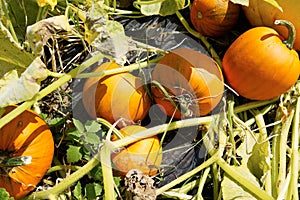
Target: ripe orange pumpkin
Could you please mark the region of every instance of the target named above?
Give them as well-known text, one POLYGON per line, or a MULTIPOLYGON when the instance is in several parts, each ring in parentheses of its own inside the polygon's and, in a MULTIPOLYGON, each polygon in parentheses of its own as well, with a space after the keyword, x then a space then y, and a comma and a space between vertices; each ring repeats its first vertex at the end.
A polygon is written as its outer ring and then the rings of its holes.
MULTIPOLYGON (((146 91, 142 82, 141 78, 135 76, 129 73, 120 73, 112 75, 103 77, 94 77, 87 79, 84 85, 83 90, 82 98, 84 106, 87 111, 91 117, 95 118, 97 116, 105 119, 112 123, 121 118, 135 122, 143 119, 146 115, 151 105, 151 101, 146 91)), ((95 71, 96 72, 109 69, 119 68, 120 66, 113 62, 108 62, 100 65, 95 71)))
MULTIPOLYGON (((26 110, 21 114, 0 129, 0 187, 4 187, 15 199, 19 199, 23 197, 31 191, 35 189, 35 187, 40 181, 50 166, 52 162, 54 150, 54 143, 51 131, 49 129, 46 124, 37 114, 30 110, 26 110), (28 164, 20 162, 13 162, 8 166, 7 160, 14 161, 19 158, 27 158, 28 164), (17 166, 22 163, 23 165, 17 166)), ((13 110, 16 106, 10 106, 5 109, 4 115, 13 110)))
POLYGON ((223 76, 218 64, 210 57, 200 52, 186 48, 179 48, 167 54, 161 59, 159 60, 152 73, 152 83, 157 82, 164 87, 160 88, 157 84, 151 84, 151 90, 155 101, 168 116, 172 116, 177 119, 195 116, 204 116, 211 112, 219 102, 222 97, 224 91, 223 76))
MULTIPOLYGON (((158 168, 162 161, 162 150, 159 139, 156 135, 152 137, 146 138, 133 143, 124 148, 120 152, 116 152, 112 154, 112 163, 113 161, 115 171, 121 176, 125 176, 129 170, 134 169, 138 169, 145 174, 150 176, 154 175, 158 172, 158 168)), ((136 125, 131 125, 123 128, 119 131, 125 136, 129 136, 135 133, 146 130, 146 128, 142 126, 136 125)))
POLYGON ((229 0, 194 0, 191 7, 190 14, 190 18, 193 25, 197 31, 206 36, 216 37, 224 34, 231 30, 238 20, 240 11, 240 5, 234 4, 229 0))
MULTIPOLYGON (((290 33, 290 37, 284 42, 282 37, 273 29, 268 27, 255 27, 245 32, 236 39, 227 50, 223 58, 223 70, 229 85, 241 95, 249 99, 256 100, 265 100, 274 98, 286 91, 297 81, 300 71, 300 64, 297 52, 287 47, 288 46, 292 46, 292 38, 294 37, 292 33, 290 33)), ((278 22, 286 24, 285 20, 278 22)))
MULTIPOLYGON (((243 6, 242 8, 244 12, 246 17, 252 26, 266 26, 271 27, 277 31, 281 36, 288 37, 288 32, 285 27, 280 26, 276 26, 274 23, 275 20, 287 20, 291 22, 295 27, 297 33, 300 33, 300 17, 299 12, 300 8, 300 4, 298 0, 275 0, 281 7, 283 11, 281 11, 274 6, 269 3, 265 1, 257 0, 249 0, 249 6, 243 6)), ((294 49, 300 50, 300 34, 296 34, 296 38, 294 46, 294 49)))

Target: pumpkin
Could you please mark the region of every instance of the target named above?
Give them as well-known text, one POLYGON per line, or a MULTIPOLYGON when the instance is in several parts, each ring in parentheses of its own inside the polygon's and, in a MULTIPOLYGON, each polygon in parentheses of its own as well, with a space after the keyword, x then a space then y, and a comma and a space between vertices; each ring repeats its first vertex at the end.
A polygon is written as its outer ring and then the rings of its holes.
POLYGON ((222 97, 224 90, 223 77, 222 72, 217 63, 211 58, 205 54, 188 48, 180 48, 166 54, 155 66, 152 73, 152 79, 151 90, 156 104, 170 117, 178 119, 196 116, 204 116, 211 112, 219 102, 222 97))
MULTIPOLYGON (((112 75, 103 77, 93 77, 88 79, 85 83, 83 88, 83 92, 82 96, 83 104, 90 116, 94 118, 97 117, 103 118, 107 120, 112 123, 121 118, 129 121, 136 122, 142 120, 146 115, 151 105, 151 101, 146 91, 142 82, 141 78, 135 76, 129 73, 120 73, 112 75)), ((109 62, 102 64, 94 71, 99 72, 105 70, 112 69, 121 67, 119 65, 113 62, 109 62)))
MULTIPOLYGON (((134 169, 139 169, 142 173, 150 176, 154 175, 158 172, 158 168, 162 161, 162 150, 158 136, 153 136, 148 138, 142 139, 129 145, 118 152, 112 153, 112 161, 114 165, 115 170, 118 175, 125 176, 129 170, 134 169)), ((135 133, 146 130, 146 128, 142 126, 138 125, 130 125, 122 128, 120 131, 124 136, 129 136, 135 133)), ((113 140, 117 140, 115 136, 113 140)))
MULTIPOLYGON (((51 131, 49 129, 44 121, 34 112, 30 110, 26 110, 0 129, 0 186, 6 189, 15 199, 19 199, 35 189, 35 187, 40 181, 50 166, 52 162, 54 150, 54 143, 51 131)), ((5 108, 5 112, 4 115, 12 111, 16 106, 10 106, 5 108)))
MULTIPOLYGON (((291 22, 295 26, 296 32, 300 33, 300 17, 299 12, 300 8, 300 4, 298 0, 276 0, 282 9, 282 11, 266 1, 258 0, 250 0, 248 6, 242 6, 243 11, 250 24, 253 26, 267 26, 275 29, 278 33, 286 38, 288 36, 288 32, 285 27, 275 25, 274 22, 276 20, 286 20, 291 22)), ((300 34, 297 34, 296 37, 294 47, 295 50, 300 50, 300 34)))
POLYGON ((292 24, 285 21, 277 21, 275 22, 289 27, 290 33, 289 38, 283 41, 283 39, 278 32, 271 28, 267 27, 258 27, 252 28, 239 36, 230 46, 227 50, 223 58, 223 70, 227 81, 232 88, 242 96, 254 100, 265 100, 274 98, 286 91, 297 81, 300 71, 300 65, 298 55, 296 51, 289 48, 292 47, 294 35, 292 24))
POLYGON ((190 13, 190 18, 193 25, 196 30, 202 34, 206 36, 216 37, 225 34, 230 31, 237 22, 239 17, 240 10, 240 6, 238 4, 234 4, 229 0, 194 0, 191 6, 190 13))

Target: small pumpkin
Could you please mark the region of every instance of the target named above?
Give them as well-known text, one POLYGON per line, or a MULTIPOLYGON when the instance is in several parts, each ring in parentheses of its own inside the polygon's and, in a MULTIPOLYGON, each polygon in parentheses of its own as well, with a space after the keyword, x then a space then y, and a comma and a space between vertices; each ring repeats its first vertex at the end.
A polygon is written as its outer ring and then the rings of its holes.
POLYGON ((286 91, 295 84, 299 76, 300 70, 300 64, 298 55, 296 51, 292 49, 295 34, 292 25, 288 22, 283 20, 281 21, 275 21, 279 24, 285 25, 289 28, 290 32, 288 39, 283 41, 283 37, 273 29, 268 27, 258 27, 252 28, 239 36, 230 46, 227 50, 223 58, 223 70, 227 81, 232 88, 241 95, 249 99, 256 100, 265 100, 274 98, 286 91))
MULTIPOLYGON (((124 176, 126 175, 128 171, 132 169, 136 169, 140 170, 144 174, 151 176, 157 174, 160 165, 162 161, 162 149, 160 145, 160 141, 157 136, 153 136, 148 138, 142 139, 129 145, 121 150, 120 152, 116 152, 112 154, 112 161, 114 165, 115 170, 119 175, 124 176)), ((120 131, 124 136, 129 136, 138 132, 146 130, 146 128, 142 126, 138 125, 130 125, 122 128, 120 131)), ((115 138, 112 140, 116 140, 116 136, 115 138)))
POLYGON ((151 90, 155 101, 168 116, 178 119, 196 116, 203 116, 208 114, 214 109, 221 99, 224 91, 223 77, 222 72, 217 63, 211 58, 205 54, 188 48, 180 48, 166 54, 163 58, 161 58, 154 68, 152 74, 152 81, 151 90))
POLYGON ((232 29, 237 22, 239 17, 240 11, 240 6, 231 2, 230 0, 194 0, 191 6, 190 14, 190 18, 193 25, 197 31, 206 36, 216 37, 225 34, 232 29))
MULTIPOLYGON (((34 112, 30 110, 26 110, 3 127, 0 130, 0 187, 4 187, 15 199, 19 199, 23 197, 33 190, 43 177, 46 172, 51 165, 54 152, 54 143, 51 131, 49 129, 44 121, 34 112)), ((5 115, 13 110, 16 106, 10 106, 5 108, 5 115)))
MULTIPOLYGON (((276 26, 274 23, 275 20, 286 20, 291 22, 295 26, 296 32, 300 33, 300 17, 299 12, 300 8, 300 4, 298 0, 275 0, 282 9, 282 11, 277 8, 268 2, 260 0, 250 0, 248 6, 242 6, 243 11, 246 17, 252 26, 266 26, 275 29, 278 33, 286 38, 288 37, 288 33, 287 29, 281 26, 276 26)), ((300 34, 297 34, 295 39, 294 50, 300 50, 300 34)))
MULTIPOLYGON (((93 77, 88 79, 85 83, 83 88, 83 92, 82 96, 83 104, 90 116, 94 118, 97 117, 103 118, 107 120, 112 123, 121 118, 131 121, 136 122, 142 120, 146 115, 149 109, 151 104, 151 100, 146 91, 142 82, 141 78, 135 76, 129 73, 121 73, 103 77, 93 77)), ((105 70, 112 69, 121 67, 119 65, 113 62, 107 62, 100 65, 94 72, 99 72, 105 70)))

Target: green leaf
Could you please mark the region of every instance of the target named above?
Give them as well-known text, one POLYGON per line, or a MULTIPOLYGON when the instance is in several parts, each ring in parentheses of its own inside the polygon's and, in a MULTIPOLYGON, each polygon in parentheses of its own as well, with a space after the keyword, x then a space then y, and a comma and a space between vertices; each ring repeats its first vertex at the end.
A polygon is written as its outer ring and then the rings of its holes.
POLYGON ((179 10, 183 9, 185 6, 185 0, 163 0, 159 1, 155 0, 151 1, 147 0, 140 0, 142 1, 137 1, 136 4, 140 6, 140 10, 142 14, 147 16, 154 15, 158 15, 165 16, 174 14, 179 10))
POLYGON ((12 70, 16 70, 19 76, 30 64, 31 64, 34 59, 34 57, 31 53, 27 52, 17 43, 13 39, 11 34, 4 25, 0 22, 0 73, 0 77, 2 77, 8 72, 12 70))
POLYGON ((82 157, 82 155, 80 151, 81 147, 70 145, 69 144, 69 148, 67 150, 67 159, 68 163, 74 163, 79 161, 82 157))
POLYGON ((4 18, 2 18, 3 25, 4 24, 9 24, 11 23, 14 30, 12 31, 16 33, 17 37, 20 42, 24 42, 26 33, 26 27, 36 22, 39 10, 39 8, 35 0, 26 1, 26 3, 22 1, 18 1, 8 0, 10 1, 5 1, 6 3, 6 7, 4 8, 3 4, 2 7, 2 11, 6 14, 4 18))
POLYGON ((78 120, 73 118, 73 122, 76 128, 80 135, 81 134, 85 132, 85 130, 84 125, 78 120))
POLYGON ((94 120, 90 120, 86 122, 85 127, 86 131, 89 132, 93 132, 95 133, 100 131, 101 129, 101 124, 94 120))
POLYGON ((0 199, 3 200, 14 200, 14 198, 10 197, 9 193, 4 189, 6 188, 0 188, 0 199))
POLYGON ((253 148, 252 153, 252 154, 249 159, 247 165, 250 171, 259 179, 260 179, 271 169, 270 162, 270 155, 271 157, 270 150, 270 145, 268 141, 266 141, 262 143, 256 143, 253 148))
POLYGON ((74 195, 76 199, 80 200, 83 199, 82 196, 82 187, 80 181, 78 181, 73 191, 73 195, 74 195))
POLYGON ((160 14, 161 6, 162 2, 156 2, 158 3, 148 4, 142 5, 140 6, 140 10, 142 14, 147 16, 156 15, 160 14))
POLYGON ((99 137, 96 133, 91 132, 87 132, 85 135, 84 140, 85 143, 92 144, 100 144, 101 142, 101 141, 99 137))
POLYGON ((41 60, 38 56, 28 67, 21 75, 19 78, 17 70, 13 70, 5 74, 5 75, 0 81, 0 107, 4 107, 8 105, 18 104, 22 102, 33 98, 39 91, 41 86, 40 85, 41 81, 45 79, 48 75, 48 71, 45 65, 41 60))
POLYGON ((163 2, 161 6, 160 14, 161 16, 165 16, 174 14, 179 10, 183 9, 185 6, 185 0, 167 0, 163 1, 163 2))
POLYGON ((102 170, 101 165, 97 165, 97 166, 93 168, 90 172, 90 174, 93 178, 93 179, 101 181, 102 179, 103 181, 102 170))
MULTIPOLYGON (((226 200, 233 200, 237 199, 246 200, 257 200, 251 194, 246 191, 239 185, 230 179, 230 175, 229 177, 228 174, 225 174, 224 178, 221 184, 221 190, 223 195, 223 199, 226 200)), ((256 185, 259 186, 259 184, 255 177, 253 175, 245 165, 240 165, 242 166, 231 166, 237 171, 245 177, 247 177, 248 180, 252 182, 256 185)))
POLYGON ((97 183, 88 183, 85 188, 85 193, 88 200, 92 200, 96 199, 96 197, 101 195, 102 191, 103 190, 102 185, 101 185, 97 183))

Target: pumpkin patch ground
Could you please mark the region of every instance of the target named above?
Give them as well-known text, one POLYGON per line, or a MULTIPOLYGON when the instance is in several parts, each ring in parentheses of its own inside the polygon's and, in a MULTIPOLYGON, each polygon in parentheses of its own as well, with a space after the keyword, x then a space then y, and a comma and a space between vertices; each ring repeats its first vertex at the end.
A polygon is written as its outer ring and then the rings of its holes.
POLYGON ((299 199, 300 84, 299 37, 299 17, 296 11, 300 4, 294 1, 267 0, 163 0, 47 1, 36 0, 25 2, 3 0, 0 4, 0 176, 0 200, 19 199, 152 199, 254 199, 299 199))

